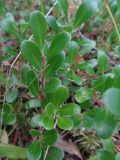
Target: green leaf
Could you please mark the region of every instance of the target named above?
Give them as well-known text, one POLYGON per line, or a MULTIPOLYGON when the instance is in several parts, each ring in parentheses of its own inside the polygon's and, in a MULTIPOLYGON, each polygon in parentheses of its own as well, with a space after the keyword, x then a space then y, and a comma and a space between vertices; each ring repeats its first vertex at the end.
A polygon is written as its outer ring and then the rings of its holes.
POLYGON ((58 106, 62 104, 69 96, 69 91, 67 87, 62 85, 58 87, 55 91, 53 97, 53 101, 54 105, 58 106))
POLYGON ((84 0, 83 2, 79 7, 76 14, 74 24, 74 28, 75 28, 79 27, 82 23, 86 22, 90 17, 94 15, 94 14, 97 10, 98 8, 98 4, 97 0, 91 0, 93 1, 89 0, 84 0))
POLYGON ((99 110, 99 111, 96 115, 95 119, 94 120, 94 127, 98 135, 99 136, 103 139, 106 139, 111 137, 115 131, 115 130, 117 126, 117 122, 112 116, 110 112, 105 110, 106 109, 101 109, 103 110, 99 110))
POLYGON ((67 54, 68 52, 67 59, 70 64, 74 63, 74 61, 78 53, 79 48, 77 43, 75 41, 71 41, 68 46, 67 52, 67 54))
POLYGON ((45 131, 44 135, 43 136, 43 141, 45 145, 51 145, 55 144, 58 138, 58 134, 56 130, 52 129, 52 130, 45 131))
POLYGON ((43 121, 44 115, 42 114, 43 115, 38 114, 38 115, 33 116, 31 120, 31 123, 32 127, 39 127, 43 126, 43 121))
POLYGON ((102 140, 103 148, 104 150, 108 150, 112 152, 114 152, 115 148, 114 142, 113 141, 111 137, 110 139, 102 140))
POLYGON ((18 89, 16 88, 7 93, 5 99, 6 97, 6 101, 9 103, 13 103, 11 102, 15 101, 18 96, 18 89))
POLYGON ((38 108, 41 106, 40 100, 36 99, 31 99, 33 100, 28 101, 25 106, 27 109, 38 108))
POLYGON ((31 93, 35 96, 39 96, 39 84, 37 76, 35 72, 31 70, 27 72, 26 77, 26 83, 31 93))
POLYGON ((80 50, 80 54, 84 55, 89 53, 94 47, 95 49, 96 43, 96 42, 87 38, 83 38, 85 39, 80 39, 78 42, 79 46, 81 47, 80 50))
POLYGON ((1 27, 3 31, 17 36, 18 37, 19 36, 17 30, 17 28, 14 17, 13 16, 11 13, 6 13, 5 17, 2 22, 1 27))
POLYGON ((35 129, 31 129, 30 132, 31 135, 34 136, 40 136, 41 135, 40 131, 39 131, 35 129))
POLYGON ((23 159, 27 158, 27 149, 13 145, 9 144, 1 144, 0 142, 0 157, 2 158, 6 158, 4 157, 8 158, 12 159, 10 158, 17 159, 23 159))
POLYGON ((61 81, 59 79, 55 77, 54 79, 54 77, 52 78, 51 78, 47 81, 45 85, 44 90, 46 93, 51 93, 55 92, 56 88, 61 85, 61 81))
POLYGON ((42 150, 41 145, 39 141, 35 141, 37 142, 33 142, 29 147, 28 150, 28 159, 31 160, 39 160, 41 156, 42 152, 42 150))
POLYGON ((105 105, 111 112, 113 114, 119 117, 120 117, 120 89, 115 88, 111 88, 107 90, 103 95, 103 101, 105 105))
POLYGON ((64 52, 62 52, 58 54, 47 62, 48 67, 46 68, 45 72, 45 76, 48 77, 55 73, 55 71, 56 71, 60 68, 64 61, 65 57, 65 56, 64 52))
POLYGON ((47 17, 47 19, 49 26, 53 29, 51 30, 55 31, 55 33, 61 32, 60 31, 60 29, 56 21, 56 18, 53 16, 51 15, 47 17))
POLYGON ((76 91, 75 95, 75 99, 78 103, 82 103, 90 99, 92 99, 92 92, 89 88, 85 87, 83 87, 77 90, 76 91))
POLYGON ((46 35, 47 33, 47 25, 45 17, 41 14, 42 13, 38 11, 34 11, 31 16, 30 19, 30 23, 32 31, 33 34, 38 45, 39 47, 40 45, 40 49, 43 49, 46 35))
POLYGON ((98 64, 101 72, 104 72, 107 65, 107 60, 108 62, 107 56, 105 52, 101 50, 98 50, 98 64))
POLYGON ((52 146, 51 146, 48 151, 48 153, 46 159, 47 160, 63 160, 64 156, 64 154, 63 150, 62 150, 59 148, 52 146))
POLYGON ((68 13, 68 4, 67 0, 58 0, 61 7, 66 17, 67 17, 68 13))
POLYGON ((21 50, 22 54, 25 59, 26 60, 31 64, 37 69, 40 70, 41 68, 41 53, 37 45, 33 41, 25 40, 22 42, 20 49, 21 47, 21 50))
POLYGON ((15 124, 16 120, 16 116, 14 114, 10 113, 11 114, 3 113, 3 124, 6 125, 11 125, 15 124))
POLYGON ((80 113, 80 108, 77 104, 73 103, 68 104, 64 105, 61 109, 60 107, 59 113, 65 116, 72 116, 80 113))
POLYGON ((71 37, 70 33, 66 32, 61 32, 57 34, 54 38, 51 44, 48 54, 48 60, 52 59, 54 57, 62 51, 63 51, 69 42, 71 38, 71 37))
POLYGON ((4 15, 3 14, 4 9, 3 0, 0 0, 0 16, 4 15))
POLYGON ((120 160, 120 153, 119 151, 116 155, 116 160, 120 160))
POLYGON ((115 160, 115 156, 114 152, 108 151, 109 150, 104 150, 100 149, 102 150, 98 150, 97 155, 97 160, 109 160, 107 159, 111 160, 115 160))
POLYGON ((63 117, 64 116, 59 116, 58 118, 58 122, 57 123, 59 128, 63 129, 68 130, 72 129, 73 125, 73 121, 69 118, 63 117))
POLYGON ((48 103, 45 107, 45 110, 47 114, 52 116, 54 114, 54 110, 55 108, 53 104, 52 103, 48 103))
POLYGON ((50 130, 54 128, 54 121, 53 116, 51 116, 45 115, 43 119, 43 125, 46 130, 50 130))

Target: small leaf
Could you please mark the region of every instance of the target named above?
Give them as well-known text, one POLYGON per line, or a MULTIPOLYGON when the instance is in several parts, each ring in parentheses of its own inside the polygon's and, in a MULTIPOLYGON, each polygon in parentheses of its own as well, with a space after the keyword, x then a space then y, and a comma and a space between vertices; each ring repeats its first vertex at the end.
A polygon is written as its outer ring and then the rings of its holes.
POLYGON ((66 17, 67 17, 68 13, 68 4, 67 0, 59 0, 59 3, 66 17))
POLYGON ((25 106, 27 109, 38 108, 41 106, 40 100, 36 99, 31 99, 33 100, 28 101, 25 106))
POLYGON ((65 54, 62 52, 58 54, 51 59, 47 62, 48 67, 46 68, 45 73, 46 77, 50 76, 56 72, 54 71, 56 71, 60 68, 63 63, 65 58, 65 54))
POLYGON ((31 16, 30 19, 30 23, 32 31, 33 34, 38 45, 38 47, 39 45, 41 50, 44 46, 44 43, 47 32, 47 25, 45 17, 41 14, 42 13, 38 11, 34 11, 31 16))
POLYGON ((116 160, 120 160, 120 153, 119 151, 116 155, 116 160))
POLYGON ((52 130, 45 131, 44 135, 43 136, 43 141, 45 145, 51 145, 55 144, 58 138, 58 134, 56 130, 52 129, 52 130))
POLYGON ((41 68, 41 53, 38 47, 33 41, 25 40, 22 42, 20 49, 21 47, 21 50, 22 54, 25 59, 26 60, 31 64, 37 69, 40 70, 41 68))
POLYGON ((59 148, 52 146, 51 146, 48 151, 48 153, 46 159, 47 160, 63 160, 64 156, 64 154, 63 150, 62 150, 59 148))
POLYGON ((85 39, 80 39, 78 42, 79 46, 81 47, 80 50, 80 54, 84 55, 89 53, 94 47, 95 49, 96 43, 96 42, 87 38, 83 38, 85 39))
POLYGON ((73 125, 73 121, 69 118, 63 117, 64 116, 59 116, 58 119, 58 123, 57 123, 59 128, 63 129, 68 130, 72 129, 73 125))
POLYGON ((115 160, 115 156, 114 152, 112 152, 108 150, 104 150, 100 149, 102 150, 98 150, 97 155, 97 160, 109 160, 107 159, 111 160, 115 160))
POLYGON ((49 26, 53 29, 51 30, 55 31, 56 35, 59 31, 60 33, 60 29, 56 21, 56 18, 53 16, 51 15, 47 17, 47 19, 49 26))
POLYGON ((51 59, 62 51, 63 51, 69 42, 71 38, 71 37, 70 33, 66 32, 61 32, 57 34, 54 38, 51 44, 48 54, 48 60, 50 60, 51 59))
POLYGON ((28 159, 31 160, 39 160, 41 156, 42 152, 42 150, 41 145, 39 141, 35 141, 37 142, 33 142, 29 147, 28 150, 28 159))
POLYGON ((80 113, 80 108, 77 104, 73 103, 68 104, 64 105, 61 109, 60 107, 59 113, 65 116, 72 116, 80 113))
POLYGON ((57 78, 50 78, 46 83, 45 88, 44 86, 44 91, 47 93, 51 93, 55 92, 56 88, 61 85, 61 81, 57 78))
POLYGON ((18 96, 18 89, 16 88, 7 93, 5 99, 6 97, 6 101, 9 103, 13 103, 11 102, 15 101, 18 96))
POLYGON ((52 103, 48 103, 45 107, 45 110, 47 114, 52 116, 54 114, 54 110, 55 108, 53 104, 52 103))
POLYGON ((97 133, 102 139, 106 139, 111 137, 115 131, 115 130, 117 126, 117 122, 112 116, 110 112, 105 110, 106 109, 101 109, 103 110, 99 110, 99 111, 96 115, 95 119, 94 120, 94 127, 97 133))
POLYGON ((31 120, 31 123, 32 127, 39 127, 43 126, 43 121, 44 115, 42 113, 41 115, 39 114, 34 116, 33 116, 31 120))
POLYGON ((78 53, 79 48, 77 43, 75 41, 71 41, 68 46, 67 53, 68 51, 67 59, 70 64, 74 63, 74 61, 78 53))
POLYGON ((111 112, 113 114, 119 117, 120 117, 120 89, 115 88, 111 88, 107 90, 103 95, 103 100, 105 105, 111 112))
POLYGON ((76 14, 74 25, 75 28, 79 27, 82 23, 86 22, 90 17, 94 15, 94 14, 97 10, 98 8, 98 4, 97 0, 91 0, 93 1, 89 0, 84 0, 83 2, 79 7, 76 14))
POLYGON ((54 128, 54 121, 53 116, 51 116, 45 115, 43 119, 43 125, 46 130, 50 130, 54 128))
POLYGON ((35 96, 39 96, 39 85, 37 76, 35 72, 31 70, 27 72, 26 79, 26 83, 31 93, 35 96))
POLYGON ((104 72, 107 64, 107 56, 105 52, 101 50, 98 50, 98 64, 100 68, 100 71, 103 72, 104 72))
POLYGON ((54 105, 56 105, 57 106, 62 104, 69 96, 69 91, 67 87, 65 86, 59 86, 55 91, 53 97, 53 101, 54 105))
POLYGON ((31 135, 34 136, 40 136, 41 135, 40 131, 39 131, 35 129, 31 129, 30 132, 31 135))
POLYGON ((17 28, 14 17, 13 16, 11 13, 6 13, 5 17, 2 22, 1 26, 2 30, 6 32, 17 36, 18 37, 19 36, 17 32, 17 28))

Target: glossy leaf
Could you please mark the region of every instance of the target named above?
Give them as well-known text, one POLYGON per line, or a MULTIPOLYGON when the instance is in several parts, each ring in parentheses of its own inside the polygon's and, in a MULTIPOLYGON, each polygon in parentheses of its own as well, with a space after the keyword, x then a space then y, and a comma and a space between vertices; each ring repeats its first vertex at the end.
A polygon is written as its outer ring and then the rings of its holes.
POLYGON ((62 150, 59 148, 53 146, 52 145, 49 149, 46 159, 47 160, 63 160, 64 156, 64 154, 63 150, 62 150))
POLYGON ((22 42, 20 49, 21 47, 21 50, 22 54, 25 59, 26 60, 31 64, 37 69, 40 70, 41 68, 41 53, 37 45, 33 41, 25 40, 22 42))
POLYGON ((43 125, 46 130, 50 130, 54 128, 54 121, 53 116, 51 116, 45 115, 43 119, 43 125))
POLYGON ((115 88, 111 88, 107 90, 103 95, 103 100, 105 105, 111 112, 113 114, 119 117, 120 117, 120 89, 115 88))
POLYGON ((54 77, 52 78, 51 78, 47 81, 45 85, 44 90, 46 93, 51 93, 55 92, 56 88, 61 85, 61 83, 60 79, 59 79, 55 77, 54 79, 54 77))
POLYGON ((47 20, 50 27, 54 30, 56 34, 61 31, 60 30, 60 29, 56 21, 56 18, 53 16, 51 15, 47 17, 47 20))
POLYGON ((89 0, 84 0, 83 2, 79 7, 76 14, 74 25, 75 28, 79 27, 82 23, 86 22, 90 17, 94 15, 94 14, 97 10, 98 8, 98 4, 97 0, 91 0, 93 1, 89 0))
POLYGON ((77 104, 73 103, 68 104, 64 105, 61 109, 60 107, 59 113, 65 116, 72 116, 78 114, 80 114, 80 108, 77 104))
POLYGON ((107 56, 105 52, 101 50, 98 50, 98 64, 100 68, 100 71, 103 72, 104 72, 107 64, 107 56))
POLYGON ((45 73, 46 77, 48 77, 52 75, 53 74, 55 74, 55 70, 56 71, 60 68, 64 61, 65 57, 65 56, 64 52, 62 52, 58 54, 51 59, 47 62, 48 67, 46 68, 45 73))
POLYGON ((40 48, 41 50, 44 46, 45 39, 47 32, 47 25, 45 17, 43 16, 41 12, 37 11, 34 11, 31 16, 30 20, 30 24, 31 26, 32 32, 38 45, 40 48))
POLYGON ((96 115, 95 119, 94 120, 94 127, 97 133, 102 139, 106 139, 111 137, 115 131, 115 130, 117 126, 117 121, 112 117, 111 113, 110 113, 104 109, 105 110, 100 110, 96 115))
POLYGON ((55 144, 58 138, 58 134, 56 130, 52 129, 52 130, 45 131, 44 135, 43 136, 43 141, 45 145, 51 145, 55 144))
POLYGON ((48 54, 48 60, 49 60, 54 57, 58 54, 65 49, 71 38, 71 37, 70 33, 66 32, 61 32, 57 34, 54 38, 51 44, 48 54))
POLYGON ((35 96, 39 96, 39 85, 37 76, 35 72, 31 70, 27 72, 26 79, 26 83, 31 93, 35 96))
POLYGON ((72 129, 73 125, 73 121, 69 118, 63 117, 64 116, 59 116, 58 119, 58 123, 57 123, 59 128, 63 129, 68 130, 72 129))
POLYGON ((41 106, 40 100, 36 99, 33 99, 31 100, 26 103, 26 107, 27 109, 38 108, 41 106))
POLYGON ((71 64, 75 62, 74 61, 78 53, 79 48, 77 43, 75 41, 71 41, 68 46, 67 52, 68 52, 67 58, 69 63, 71 64))
POLYGON ((54 105, 58 106, 62 104, 69 96, 69 91, 67 87, 66 86, 62 86, 62 85, 58 87, 55 91, 53 97, 53 101, 54 105))
POLYGON ((15 101, 18 96, 18 89, 16 88, 7 93, 5 99, 6 97, 6 101, 9 103, 13 103, 11 102, 15 101))
POLYGON ((58 0, 61 7, 66 17, 67 17, 68 11, 68 4, 67 0, 58 0))
POLYGON ((113 152, 106 150, 102 150, 102 149, 98 151, 97 154, 97 159, 100 160, 107 160, 107 159, 111 160, 115 160, 115 156, 114 152, 113 152))
POLYGON ((29 147, 28 150, 28 159, 31 160, 39 160, 41 156, 42 152, 42 150, 41 145, 39 141, 35 141, 37 142, 33 142, 29 147))

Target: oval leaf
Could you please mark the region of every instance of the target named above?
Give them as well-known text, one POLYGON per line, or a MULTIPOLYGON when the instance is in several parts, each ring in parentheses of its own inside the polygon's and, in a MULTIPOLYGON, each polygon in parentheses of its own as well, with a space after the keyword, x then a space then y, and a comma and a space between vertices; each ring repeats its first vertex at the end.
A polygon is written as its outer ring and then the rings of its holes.
POLYGON ((54 38, 51 44, 48 54, 48 60, 49 60, 58 54, 64 49, 65 49, 65 48, 69 42, 71 38, 71 37, 70 33, 66 32, 61 32, 57 34, 54 38))
POLYGON ((42 150, 41 145, 39 141, 35 141, 37 142, 33 142, 29 147, 28 150, 28 159, 31 160, 39 160, 41 156, 42 152, 42 150))
POLYGON ((79 27, 82 23, 86 22, 92 15, 93 17, 93 14, 97 11, 98 5, 98 4, 97 0, 91 0, 93 1, 89 0, 84 0, 83 2, 79 7, 76 14, 74 25, 75 28, 79 27))
POLYGON ((41 53, 38 47, 33 41, 25 40, 22 42, 20 49, 21 47, 21 50, 22 54, 25 59, 26 60, 31 64, 37 69, 40 70, 41 68, 41 53))
POLYGON ((30 21, 32 32, 38 45, 39 47, 40 45, 40 49, 42 49, 44 45, 45 38, 47 33, 47 25, 45 17, 41 14, 42 13, 38 11, 34 11, 31 16, 30 21))
POLYGON ((62 107, 59 111, 60 114, 67 116, 72 116, 80 113, 80 108, 77 104, 71 103, 69 104, 67 104, 62 107))
POLYGON ((45 132, 43 137, 43 141, 45 145, 51 145, 55 144, 58 138, 58 134, 56 130, 52 129, 53 130, 49 130, 45 132))
POLYGON ((55 91, 55 92, 53 96, 53 103, 57 106, 61 105, 69 96, 69 91, 67 87, 65 86, 59 86, 55 91))
POLYGON ((58 123, 57 123, 59 128, 63 129, 68 130, 72 129, 73 125, 73 121, 69 118, 63 117, 64 116, 59 116, 58 119, 58 123))
POLYGON ((103 100, 105 105, 111 112, 113 114, 119 117, 120 117, 120 89, 115 88, 111 88, 107 90, 103 95, 103 100))
POLYGON ((39 96, 39 85, 37 76, 35 72, 31 70, 27 72, 26 79, 26 83, 31 93, 35 96, 39 96))

